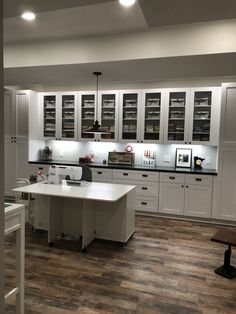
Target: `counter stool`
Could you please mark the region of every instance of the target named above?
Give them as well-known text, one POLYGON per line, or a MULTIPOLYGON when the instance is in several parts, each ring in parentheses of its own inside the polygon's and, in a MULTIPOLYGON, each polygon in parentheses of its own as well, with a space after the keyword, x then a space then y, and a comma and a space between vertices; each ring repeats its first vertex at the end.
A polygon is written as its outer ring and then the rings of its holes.
POLYGON ((230 279, 236 276, 236 269, 234 266, 230 265, 231 251, 231 246, 232 246, 236 247, 236 232, 231 230, 225 229, 219 229, 211 239, 212 241, 228 245, 228 249, 225 251, 224 256, 224 264, 220 267, 215 270, 215 273, 227 278, 230 279))

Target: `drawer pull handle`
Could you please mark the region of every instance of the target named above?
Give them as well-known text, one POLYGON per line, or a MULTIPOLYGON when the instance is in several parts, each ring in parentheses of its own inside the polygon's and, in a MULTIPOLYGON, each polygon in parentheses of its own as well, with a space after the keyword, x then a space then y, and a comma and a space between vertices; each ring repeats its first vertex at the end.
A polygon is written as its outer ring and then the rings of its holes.
POLYGON ((141 202, 142 205, 147 205, 147 203, 145 202, 141 202))
POLYGON ((147 190, 149 188, 146 187, 142 187, 142 190, 147 190))
POLYGON ((196 181, 202 181, 202 179, 200 178, 195 178, 196 181))
POLYGON ((97 174, 102 174, 102 172, 100 171, 98 171, 97 174))
POLYGON ((148 177, 148 175, 146 174, 142 174, 142 177, 148 177))
POLYGON ((169 179, 174 180, 176 178, 173 176, 169 176, 169 179))
POLYGON ((123 173, 123 176, 128 176, 128 173, 123 173))

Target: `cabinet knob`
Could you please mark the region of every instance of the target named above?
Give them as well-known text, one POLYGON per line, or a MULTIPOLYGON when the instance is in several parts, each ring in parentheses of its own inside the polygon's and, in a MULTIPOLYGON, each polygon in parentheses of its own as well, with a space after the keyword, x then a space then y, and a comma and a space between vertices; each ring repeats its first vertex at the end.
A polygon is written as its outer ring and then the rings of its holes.
POLYGON ((184 185, 181 185, 182 188, 184 188, 184 185))
POLYGON ((191 144, 191 142, 188 143, 191 144))
POLYGON ((142 187, 142 190, 147 190, 149 188, 146 187, 142 187))
POLYGON ((187 188, 189 188, 188 184, 186 187, 187 188))
POLYGON ((139 143, 139 141, 136 142, 139 143))
POLYGON ((187 142, 184 143, 187 144, 187 142))

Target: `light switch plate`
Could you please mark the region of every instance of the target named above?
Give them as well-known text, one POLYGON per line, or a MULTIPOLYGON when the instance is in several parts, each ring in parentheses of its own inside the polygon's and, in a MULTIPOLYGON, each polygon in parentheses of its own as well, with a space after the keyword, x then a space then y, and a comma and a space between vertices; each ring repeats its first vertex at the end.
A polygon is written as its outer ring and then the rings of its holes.
POLYGON ((169 155, 164 155, 163 161, 167 163, 170 163, 171 159, 171 156, 169 155))

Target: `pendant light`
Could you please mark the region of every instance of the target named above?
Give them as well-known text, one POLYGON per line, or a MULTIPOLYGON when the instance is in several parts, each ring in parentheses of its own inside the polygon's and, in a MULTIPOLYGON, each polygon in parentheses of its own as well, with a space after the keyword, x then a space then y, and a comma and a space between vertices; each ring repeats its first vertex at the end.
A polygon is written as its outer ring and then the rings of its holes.
POLYGON ((109 131, 105 130, 103 130, 101 125, 99 124, 98 117, 98 79, 102 74, 102 72, 93 72, 93 73, 97 78, 97 82, 96 80, 97 85, 96 92, 96 98, 95 115, 95 120, 93 126, 88 130, 83 132, 83 133, 92 134, 100 134, 98 133, 107 134, 112 134, 109 131))

